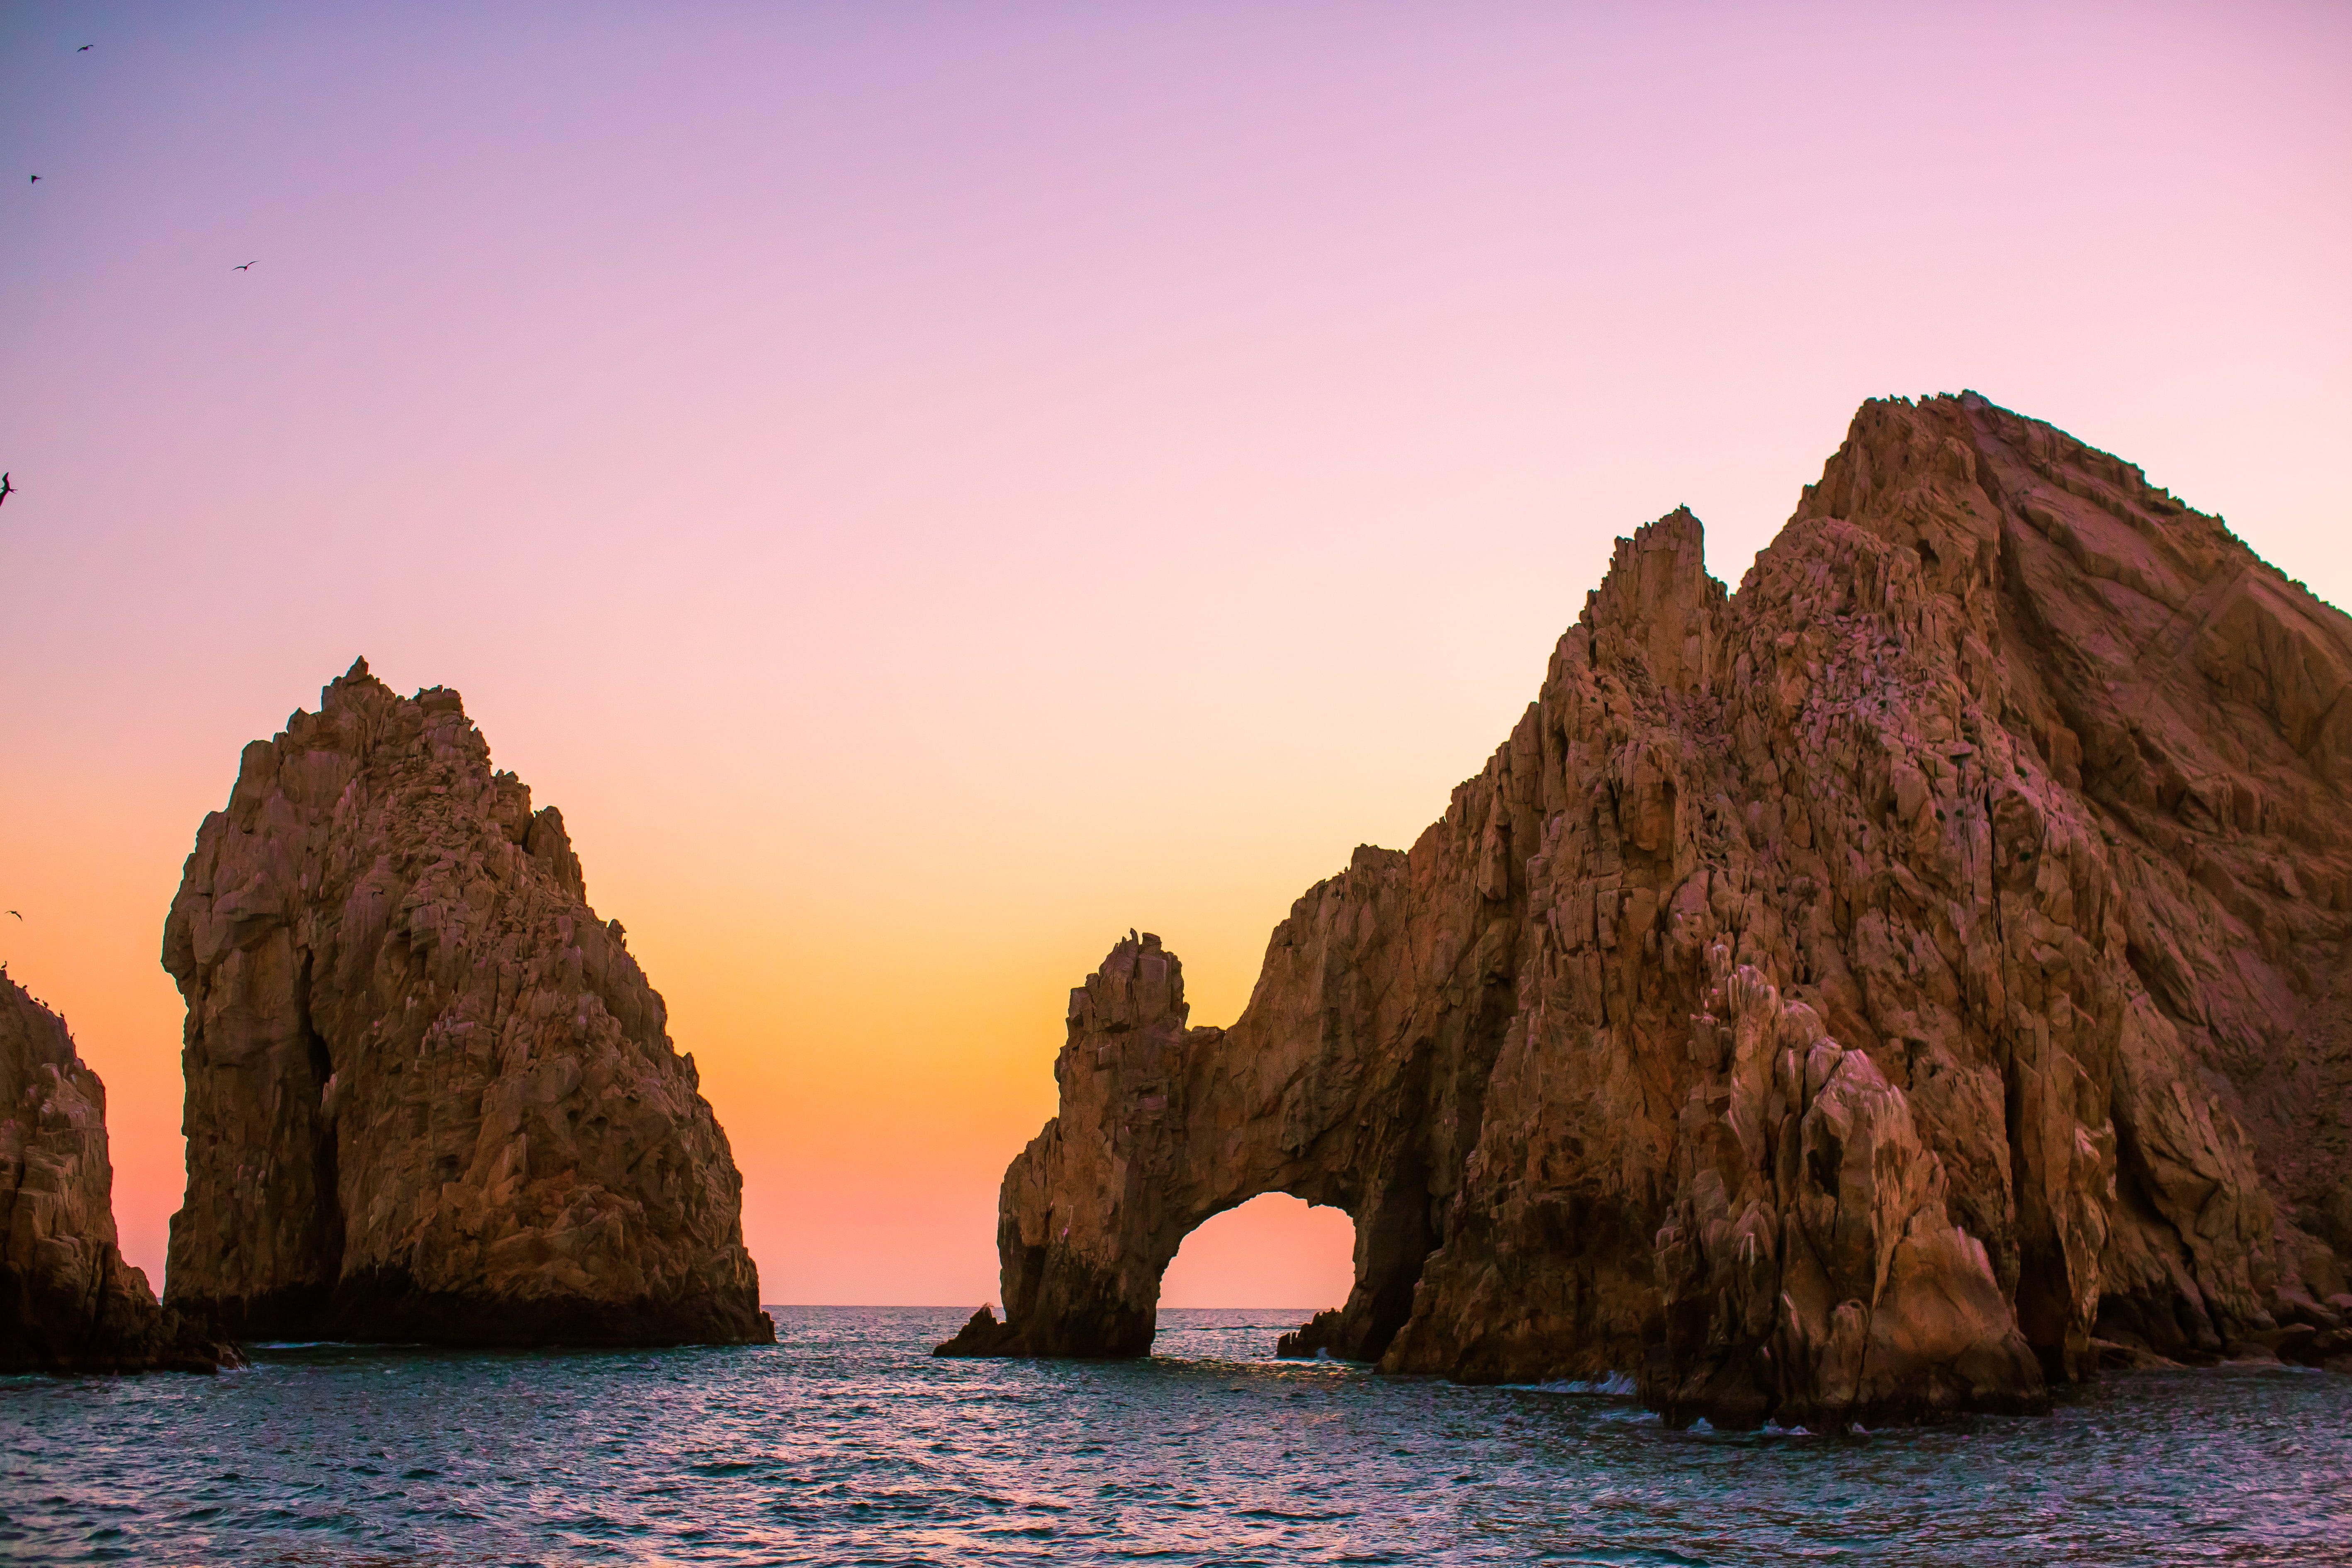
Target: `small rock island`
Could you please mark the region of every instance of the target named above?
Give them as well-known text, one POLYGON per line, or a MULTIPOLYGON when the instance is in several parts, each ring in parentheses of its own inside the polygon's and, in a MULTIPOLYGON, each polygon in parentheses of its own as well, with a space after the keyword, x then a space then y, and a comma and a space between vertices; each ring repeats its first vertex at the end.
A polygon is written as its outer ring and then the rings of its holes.
POLYGON ((740 1226, 740 1178, 690 1058, 672 1049, 663 1003, 626 949, 621 926, 595 916, 559 813, 532 807, 526 785, 490 766, 488 747, 451 689, 397 696, 359 662, 274 739, 248 744, 228 807, 205 819, 164 930, 163 960, 184 995, 187 1197, 172 1222, 166 1298, 243 1337, 417 1341, 466 1345, 650 1345, 772 1342, 740 1226))
POLYGON ((1055 1116, 1005 1173, 998 1228, 1004 1321, 984 1310, 940 1354, 1135 1356, 1150 1349, 1160 1277, 1189 1230, 1269 1190, 1345 1209, 1357 1223, 1354 1290, 1290 1345, 1475 1383, 1628 1376, 1669 1422, 1823 1426, 2042 1408, 2051 1386, 2110 1366, 2250 1355, 2352 1367, 2352 624, 2126 464, 1973 395, 1872 402, 1735 595, 1705 572, 1699 521, 1680 510, 1625 539, 1512 735, 1409 851, 1364 847, 1276 928, 1251 1001, 1231 1028, 1189 1027, 1180 965, 1156 937, 1129 935, 1072 996, 1055 1116))
POLYGON ((198 1323, 161 1308, 143 1273, 122 1258, 111 1208, 111 1182, 103 1084, 79 1058, 65 1022, 5 973, 0 974, 0 1373, 211 1372, 241 1359, 198 1323))

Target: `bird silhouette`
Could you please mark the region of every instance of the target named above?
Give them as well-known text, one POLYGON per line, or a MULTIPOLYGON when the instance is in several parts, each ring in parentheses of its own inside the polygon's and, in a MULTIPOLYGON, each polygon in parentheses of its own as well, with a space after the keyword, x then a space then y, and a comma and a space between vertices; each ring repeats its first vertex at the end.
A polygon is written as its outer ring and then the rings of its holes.
POLYGON ((13 492, 14 488, 9 482, 9 475, 5 472, 0 472, 0 503, 5 503, 5 495, 13 492))
POLYGON ((19 912, 14 910, 10 910, 6 911, 8 914, 16 918, 21 921, 23 918, 19 912))
POLYGON ((233 267, 232 270, 248 270, 252 265, 257 264, 258 258, 254 261, 250 261, 247 263, 233 267))
POLYGON ((88 52, 93 48, 94 45, 85 44, 78 48, 76 52, 88 52))
POLYGON ((30 183, 39 183, 43 177, 37 174, 29 175, 30 183))

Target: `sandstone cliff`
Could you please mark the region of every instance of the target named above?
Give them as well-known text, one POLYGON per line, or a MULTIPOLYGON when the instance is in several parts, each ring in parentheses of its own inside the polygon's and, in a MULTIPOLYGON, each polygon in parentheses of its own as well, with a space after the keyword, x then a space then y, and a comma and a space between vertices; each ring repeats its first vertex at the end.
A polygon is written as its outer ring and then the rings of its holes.
POLYGON ((79 1058, 64 1022, 0 973, 0 1372, 210 1371, 238 1358, 193 1323, 161 1309, 142 1272, 126 1263, 119 1250, 110 1204, 111 1180, 101 1082, 79 1058))
POLYGON ((594 916, 560 816, 490 761, 456 692, 436 688, 402 699, 358 663, 273 740, 248 744, 228 807, 204 821, 164 931, 163 959, 184 995, 188 1195, 173 1222, 166 1298, 214 1313, 245 1335, 409 1339, 472 1343, 732 1343, 772 1339, 740 1230, 740 1178, 692 1064, 671 1048, 663 1003, 625 948, 621 926, 594 916))
POLYGON ((2352 1355, 2352 624, 2124 463, 1972 395, 1872 403, 1734 596, 1704 573, 1698 521, 1680 511, 1639 531, 1557 647, 1538 701, 1410 852, 1364 848, 1277 926, 1251 1002, 1230 1030, 1186 1028, 1178 965, 1153 937, 1124 942, 1073 996, 1058 1115, 1006 1173, 999 1231, 1006 1322, 977 1317, 947 1353, 1134 1354, 1148 1347, 1159 1276, 1184 1234, 1209 1215, 1269 1189, 1345 1208, 1358 1224, 1355 1290, 1301 1341, 1403 1371, 1510 1381, 1636 1373, 1643 1397, 1675 1421, 1875 1422, 2040 1405, 2047 1385, 2115 1362, 2277 1353, 2318 1363, 2352 1355))

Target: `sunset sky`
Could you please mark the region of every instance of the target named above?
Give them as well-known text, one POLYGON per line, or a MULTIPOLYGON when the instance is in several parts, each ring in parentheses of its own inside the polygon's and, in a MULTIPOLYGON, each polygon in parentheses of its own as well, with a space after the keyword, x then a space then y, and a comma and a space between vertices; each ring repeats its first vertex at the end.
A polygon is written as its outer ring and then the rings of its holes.
MULTIPOLYGON (((156 1283, 181 1181, 178 994, 157 961, 163 916, 201 817, 226 802, 243 743, 272 733, 359 655, 396 688, 457 687, 496 755, 568 820, 599 913, 623 920, 744 1170, 746 1228, 768 1301, 974 1303, 995 1296, 994 1197, 1003 1166, 1049 1115, 1066 994, 1131 926, 1156 931, 1184 959, 1196 1024, 1238 1012, 1273 923, 1360 843, 1407 845, 1509 730, 1620 533, 1685 502, 1706 522, 1712 568, 1735 584, 1869 396, 1973 389, 2129 458, 2336 604, 2352 599, 2352 8, 2342 5, 0 5, 0 462, 17 489, 0 510, 0 960, 66 1018, 108 1088, 123 1246, 156 1283)), ((1169 1303, 1332 1305, 1346 1289, 1347 1221, 1275 1199, 1203 1228, 1170 1275, 1169 1303)))

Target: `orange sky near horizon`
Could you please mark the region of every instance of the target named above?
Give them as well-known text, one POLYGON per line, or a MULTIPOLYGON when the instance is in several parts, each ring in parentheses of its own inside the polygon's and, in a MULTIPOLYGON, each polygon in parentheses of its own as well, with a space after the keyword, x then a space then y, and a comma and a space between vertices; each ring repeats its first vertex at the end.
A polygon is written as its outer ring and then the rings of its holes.
MULTIPOLYGON (((226 803, 239 753, 362 655, 395 688, 457 687, 497 758, 565 815, 599 914, 623 920, 744 1170, 746 1228, 768 1301, 966 1304, 993 1298, 996 1179, 1049 1114, 1066 994, 1130 927, 1157 931, 1183 960, 1195 1024, 1235 1016, 1274 923, 1360 842, 1408 845, 1509 731, 1620 534, 1686 501, 1706 523, 1711 565, 1735 584, 1869 395, 1975 389, 2134 461, 2335 604, 2351 604, 2352 16, 2324 5, 1612 7, 1376 8, 825 5, 223 7, 0 10, 0 461, 18 489, 0 510, 0 962, 65 1016, 108 1086, 123 1245, 157 1282, 180 1176, 177 994, 157 962, 163 920, 201 816, 226 803)), ((1347 1287, 1345 1218, 1276 1199, 1205 1226, 1170 1272, 1170 1304, 1324 1306, 1347 1287)))

